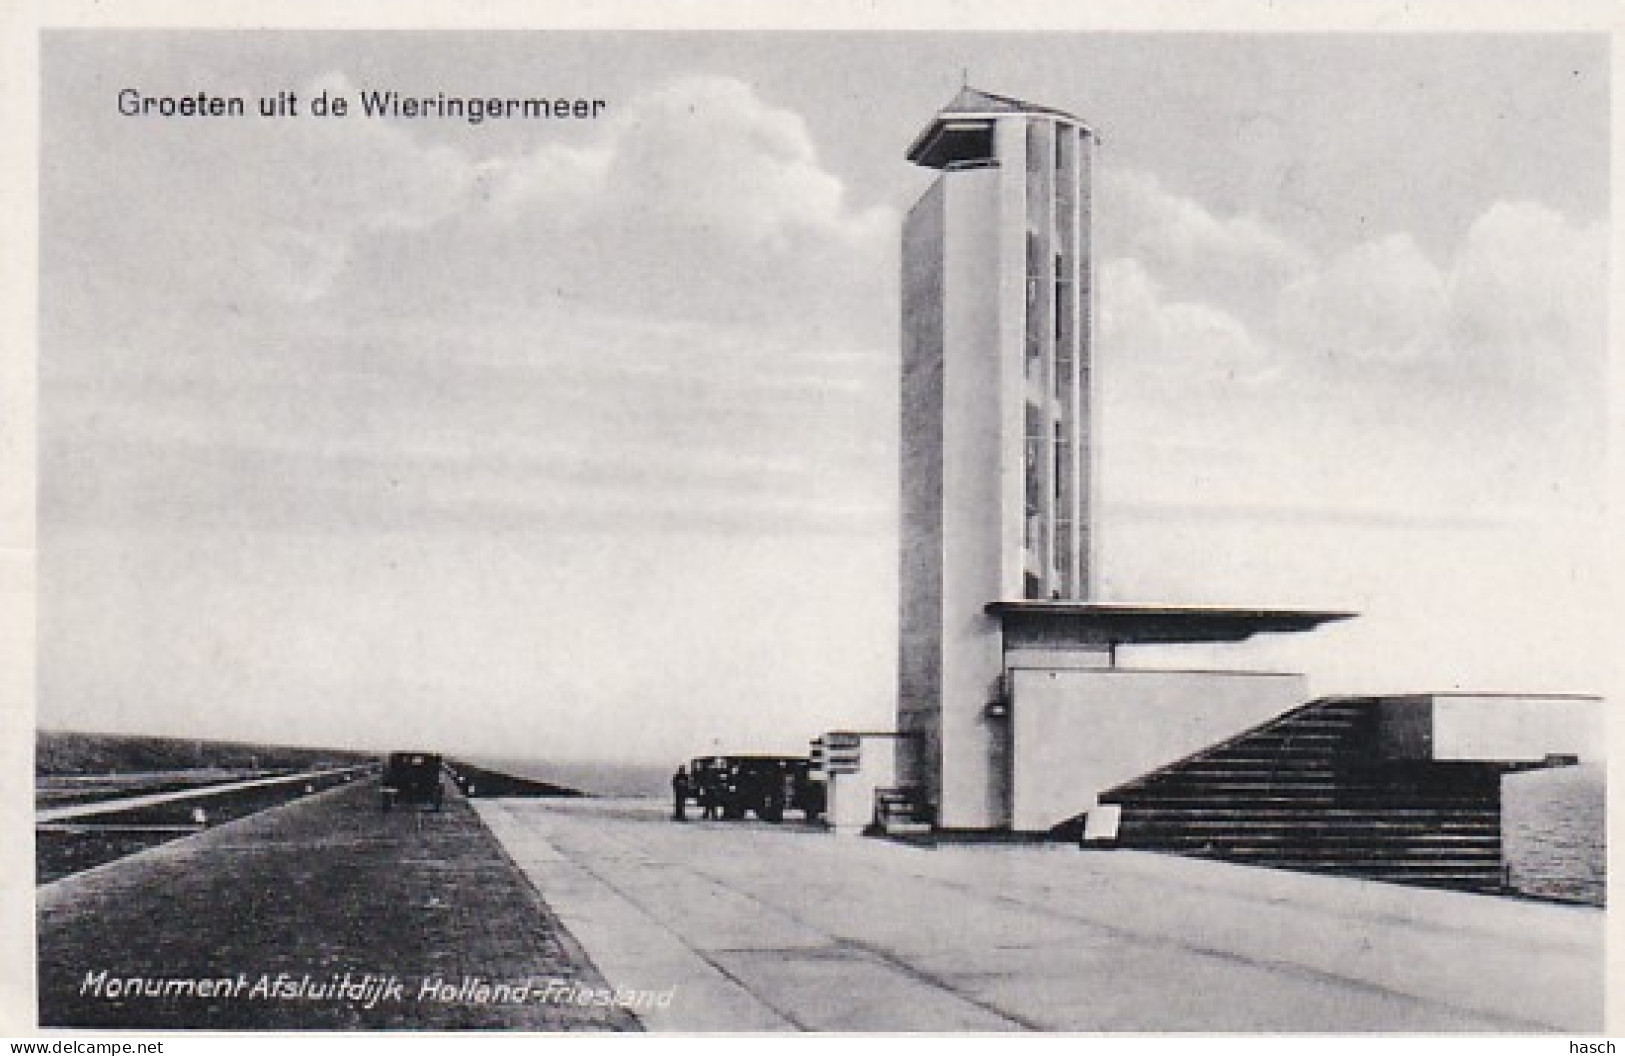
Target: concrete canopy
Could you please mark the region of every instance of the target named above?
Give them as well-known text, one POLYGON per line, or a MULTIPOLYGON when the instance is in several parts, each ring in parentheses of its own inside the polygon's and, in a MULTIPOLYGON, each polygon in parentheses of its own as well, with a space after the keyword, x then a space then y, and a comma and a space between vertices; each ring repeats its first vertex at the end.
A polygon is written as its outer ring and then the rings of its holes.
POLYGON ((1261 633, 1286 633, 1312 630, 1324 624, 1353 618, 1356 613, 1331 611, 1027 600, 988 603, 983 611, 1000 619, 1008 642, 1064 640, 1113 644, 1239 642, 1261 633))

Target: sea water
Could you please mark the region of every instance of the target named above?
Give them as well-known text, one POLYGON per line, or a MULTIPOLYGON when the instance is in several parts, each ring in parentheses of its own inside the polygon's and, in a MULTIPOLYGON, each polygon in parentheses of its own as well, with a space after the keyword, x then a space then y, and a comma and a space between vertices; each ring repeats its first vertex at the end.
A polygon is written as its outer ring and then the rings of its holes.
POLYGON ((1520 893, 1595 905, 1604 905, 1606 882, 1606 766, 1600 762, 1527 771, 1503 777, 1503 859, 1507 870, 1509 886, 1520 893))

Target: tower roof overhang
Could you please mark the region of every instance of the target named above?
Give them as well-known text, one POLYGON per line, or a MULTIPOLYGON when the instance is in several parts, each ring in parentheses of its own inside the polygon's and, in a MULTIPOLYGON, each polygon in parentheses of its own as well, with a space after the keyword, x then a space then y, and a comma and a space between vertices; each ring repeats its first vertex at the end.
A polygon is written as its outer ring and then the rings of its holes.
POLYGON ((991 162, 994 157, 993 121, 987 118, 968 117, 949 120, 940 118, 926 128, 909 148, 907 159, 912 163, 930 168, 943 169, 991 162))
POLYGON ((1064 111, 978 90, 967 86, 924 128, 907 150, 908 161, 922 166, 941 169, 990 161, 993 156, 992 134, 994 122, 1001 117, 1024 115, 1068 122, 1091 136, 1093 131, 1077 117, 1064 111))
POLYGON ((1337 611, 1031 600, 989 602, 984 611, 1000 620, 1008 636, 1037 641, 1063 639, 1076 643, 1127 644, 1178 644, 1240 642, 1262 633, 1293 633, 1313 630, 1325 624, 1353 618, 1357 613, 1337 611))

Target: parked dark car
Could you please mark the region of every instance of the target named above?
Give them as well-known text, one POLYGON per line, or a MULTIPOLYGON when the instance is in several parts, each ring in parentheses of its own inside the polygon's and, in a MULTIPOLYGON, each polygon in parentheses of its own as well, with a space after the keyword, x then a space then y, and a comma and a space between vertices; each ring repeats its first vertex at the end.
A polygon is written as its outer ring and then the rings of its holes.
POLYGON ((394 752, 387 757, 381 781, 381 806, 386 812, 397 805, 412 804, 427 805, 436 810, 441 809, 444 795, 441 780, 442 760, 439 754, 421 752, 394 752))
POLYGON ((703 806, 709 795, 725 819, 740 819, 749 812, 766 821, 781 822, 787 809, 801 811, 808 820, 816 820, 825 810, 824 784, 810 780, 809 760, 805 757, 753 755, 701 756, 690 761, 690 782, 693 798, 703 806))

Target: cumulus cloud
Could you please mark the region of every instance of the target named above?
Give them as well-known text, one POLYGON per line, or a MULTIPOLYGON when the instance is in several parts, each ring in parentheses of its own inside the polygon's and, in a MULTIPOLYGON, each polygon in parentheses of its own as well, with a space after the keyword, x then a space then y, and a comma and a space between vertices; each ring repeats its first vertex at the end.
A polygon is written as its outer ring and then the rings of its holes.
POLYGON ((1539 202, 1499 201, 1486 207, 1455 244, 1425 250, 1409 233, 1391 232, 1327 252, 1255 218, 1227 218, 1163 190, 1156 180, 1125 175, 1117 184, 1140 233, 1114 241, 1102 238, 1100 346, 1106 387, 1105 424, 1115 468, 1108 474, 1115 498, 1134 503, 1213 499, 1238 508, 1291 507, 1347 511, 1352 503, 1373 515, 1499 516, 1555 504, 1578 510, 1595 504, 1603 446, 1601 386, 1606 348, 1606 232, 1602 223, 1578 224, 1539 202))
MULTIPOLYGON (((89 274, 101 286, 100 311, 121 302, 138 319, 158 284, 170 296, 246 310, 344 297, 373 309, 440 311, 461 301, 499 312, 506 304, 590 304, 626 315, 792 324, 809 331, 880 334, 892 316, 888 276, 898 220, 889 208, 854 208, 842 180, 821 164, 811 135, 800 116, 769 104, 741 81, 695 76, 627 100, 610 118, 575 140, 550 132, 529 150, 480 156, 463 141, 431 143, 420 126, 360 118, 222 122, 207 126, 111 124, 107 146, 125 156, 113 194, 106 183, 47 176, 47 267, 89 274)), ((302 94, 356 95, 355 84, 338 72, 303 85, 302 94)))
POLYGON ((486 167, 494 201, 509 218, 528 211, 556 214, 572 226, 596 227, 632 213, 652 230, 719 236, 731 242, 782 253, 793 248, 800 237, 827 238, 856 247, 890 235, 895 227, 887 210, 849 213, 842 181, 821 167, 810 133, 800 115, 769 106, 742 82, 720 77, 692 77, 637 98, 606 124, 601 144, 587 150, 546 144, 528 156, 486 167))
POLYGON ((1126 361, 1143 357, 1206 366, 1226 377, 1301 379, 1375 368, 1465 374, 1477 383, 1511 385, 1573 372, 1593 373, 1604 351, 1606 236, 1602 224, 1578 225, 1538 202, 1494 202, 1473 223, 1460 243, 1435 260, 1406 232, 1389 233, 1327 253, 1300 243, 1256 217, 1223 217, 1163 189, 1155 178, 1126 174, 1115 178, 1114 202, 1125 214, 1105 224, 1101 293, 1107 347, 1126 361))
MULTIPOLYGON (((626 101, 603 126, 547 134, 531 149, 476 158, 471 135, 431 144, 425 126, 356 119, 208 128, 137 151, 120 180, 143 208, 96 213, 95 188, 58 177, 46 244, 58 270, 46 279, 52 421, 45 456, 99 464, 95 474, 54 477, 43 504, 50 516, 147 516, 196 524, 243 517, 262 525, 531 523, 660 524, 839 531, 869 525, 891 493, 887 401, 895 297, 884 280, 896 220, 887 209, 853 209, 841 180, 821 165, 806 124, 736 81, 695 77, 626 101), (96 290, 74 280, 68 269, 95 277, 96 290)), ((352 82, 333 74, 303 87, 303 96, 354 94, 352 82)))
POLYGON ((1230 380, 1256 381, 1270 369, 1270 352, 1239 318, 1215 304, 1176 299, 1152 276, 1146 264, 1134 259, 1112 259, 1103 265, 1100 281, 1103 292, 1100 343, 1115 367, 1143 375, 1177 375, 1189 384, 1230 380))
POLYGON ((1409 235, 1397 234, 1356 245, 1288 284, 1281 292, 1275 323, 1284 343, 1295 357, 1334 357, 1343 355, 1396 362, 1411 361, 1435 348, 1448 299, 1448 277, 1424 255, 1409 235))
POLYGON ((1605 234, 1601 225, 1578 226, 1538 202, 1496 202, 1479 217, 1450 256, 1436 265, 1405 235, 1393 235, 1354 246, 1284 289, 1275 324, 1284 355, 1323 359, 1346 368, 1381 365, 1452 374, 1460 383, 1482 386, 1558 388, 1594 379, 1605 347, 1605 234))
POLYGON ((1271 294, 1310 263, 1312 254, 1262 219, 1252 215, 1221 216, 1192 199, 1171 192, 1157 176, 1139 171, 1107 168, 1101 176, 1097 209, 1100 242, 1112 256, 1138 261, 1178 303, 1210 303, 1255 310, 1266 303, 1271 294))
POLYGON ((1495 362, 1496 368, 1515 372, 1525 380, 1579 370, 1590 376, 1598 370, 1605 345, 1607 232, 1601 223, 1580 227, 1539 203, 1497 203, 1474 223, 1450 275, 1450 301, 1445 319, 1445 340, 1457 355, 1475 355, 1495 362))
POLYGON ((740 81, 694 76, 630 100, 585 144, 546 142, 521 155, 483 159, 473 166, 474 199, 453 225, 374 241, 358 259, 348 293, 359 298, 406 290, 406 303, 438 307, 449 289, 478 301, 579 306, 671 320, 708 320, 798 333, 812 339, 890 340, 897 217, 888 207, 855 208, 841 180, 821 164, 812 138, 801 116, 770 105, 740 81))

